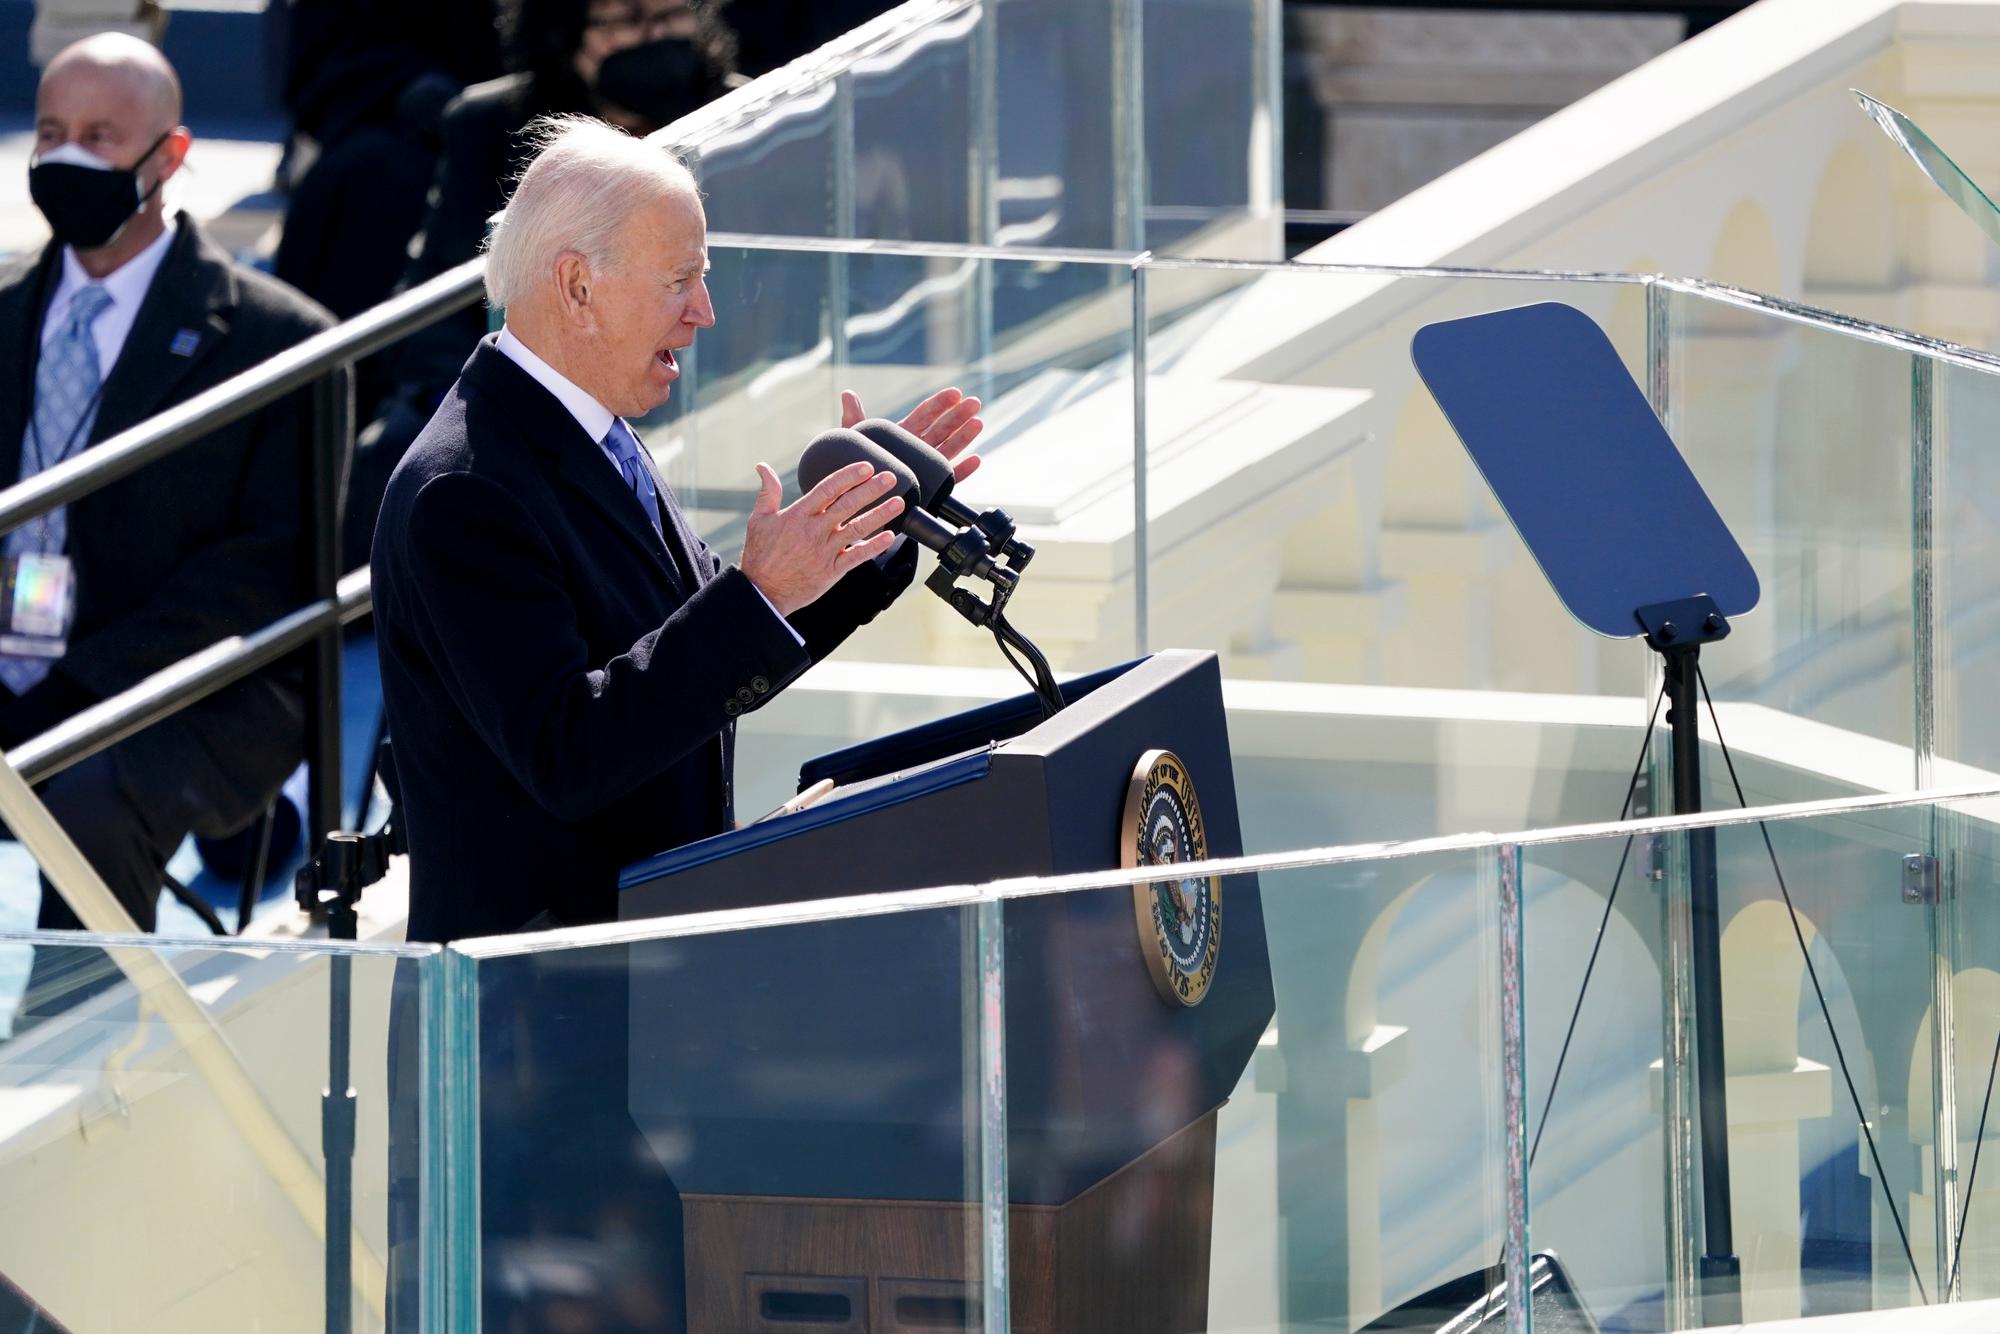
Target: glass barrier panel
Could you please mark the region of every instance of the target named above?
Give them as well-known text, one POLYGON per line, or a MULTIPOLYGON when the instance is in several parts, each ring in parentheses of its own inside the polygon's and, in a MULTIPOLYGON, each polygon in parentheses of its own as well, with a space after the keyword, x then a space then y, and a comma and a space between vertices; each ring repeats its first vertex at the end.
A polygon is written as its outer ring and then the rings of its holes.
POLYGON ((758 233, 798 237, 868 237, 966 244, 990 239, 980 227, 976 202, 991 192, 991 155, 977 149, 991 135, 981 118, 980 44, 973 35, 990 22, 984 5, 967 3, 908 3, 825 49, 763 76, 731 99, 727 108, 708 107, 678 121, 659 136, 693 166, 702 183, 712 221, 740 214, 758 233))
POLYGON ((979 910, 952 907, 609 943, 532 947, 507 938, 453 946, 471 980, 455 987, 454 1035, 467 1045, 466 1142, 476 1142, 478 1299, 484 1328, 683 1328, 729 1330, 829 1327, 981 1329, 984 1304, 982 1074, 999 1074, 998 1051, 983 1063, 979 910))
POLYGON ((2000 641, 2000 485, 2000 369, 1939 362, 1932 373, 1932 457, 1935 591, 1932 613, 1936 766, 1934 782, 1980 782, 1979 774, 2000 770, 2000 717, 1987 703, 2000 641))
MULTIPOLYGON (((980 149, 992 131, 982 118, 985 7, 974 4, 932 25, 898 45, 857 58, 836 83, 836 105, 845 98, 848 121, 843 172, 834 192, 836 236, 962 244, 991 242, 991 226, 983 207, 993 190, 991 153, 980 149)), ((762 223, 761 208, 745 217, 760 232, 778 231, 762 223)))
POLYGON ((1703 667, 1717 702, 1765 712, 1844 754, 1843 772, 1821 774, 1783 800, 1906 787, 1915 780, 1911 530, 1912 358, 1906 351, 1701 296, 1662 288, 1668 319, 1668 429, 1758 573, 1763 597, 1755 612, 1736 619, 1729 639, 1704 653, 1703 667))
MULTIPOLYGON (((1005 508, 1037 552, 1007 612, 1013 624, 1048 653, 1058 671, 1091 669, 1129 657, 1133 641, 1130 560, 1132 509, 1131 271, 1124 264, 762 249, 717 238, 711 243, 711 288, 720 322, 700 337, 664 416, 640 430, 705 540, 730 560, 740 552, 759 459, 775 465, 798 495, 791 464, 813 434, 840 424, 840 390, 854 389, 869 413, 898 420, 935 390, 954 385, 982 399, 987 426, 978 443, 983 465, 956 495, 973 509, 1005 508)), ((799 762, 813 754, 1023 689, 988 633, 969 624, 920 583, 937 563, 924 555, 917 585, 745 728, 738 763, 738 809, 753 815, 793 795, 799 762)))
POLYGON ((1696 1274, 1716 1239, 1702 1224, 1717 1184, 1701 1160, 1703 1096, 1717 1095, 1727 1131, 1729 1250, 1741 1266, 1741 1318, 1748 1323, 1921 1306, 1938 1296, 1942 1226, 1930 1054, 1937 909, 1904 893, 1906 858, 1933 854, 1933 808, 1912 806, 1651 837, 1616 837, 1522 847, 1531 1241, 1563 1289, 1605 1329, 1659 1330, 1729 1323, 1729 1306, 1704 1299, 1696 1274), (1691 875, 1705 837, 1713 845, 1717 950, 1707 954, 1692 923, 1691 875), (1708 1050, 1693 1021, 1705 984, 1720 987, 1725 1083, 1705 1085, 1699 1070, 1708 1050))
POLYGON ((1147 267, 1147 636, 1149 644, 1213 647, 1224 654, 1226 676, 1264 680, 1635 698, 1644 691, 1648 654, 1634 642, 1603 639, 1581 628, 1564 610, 1414 370, 1411 338, 1428 323, 1540 302, 1568 302, 1599 322, 1643 386, 1646 361, 1646 297, 1643 282, 1481 278, 1297 268, 1247 269, 1160 260, 1147 267))
POLYGON ((996 0, 986 4, 906 6, 911 12, 805 67, 774 71, 728 113, 698 112, 665 136, 697 162, 713 219, 741 212, 760 234, 1181 253, 1227 258, 1276 259, 1282 256, 1278 0, 996 0))
POLYGON ((1007 1125, 1011 1310, 1024 1327, 1078 1328, 1359 1330, 1487 1285, 1504 1237, 1497 953, 1491 856, 1468 853, 1009 898, 1005 901, 1008 1026, 1007 1125))
POLYGON ((1156 253, 1221 259, 1280 260, 1284 257, 1281 140, 1280 7, 1278 0, 1152 0, 1133 9, 1141 16, 1143 49, 1145 247, 1156 253))
POLYGON ((1954 1072, 1950 1081, 1937 1081, 1949 1119, 1924 1154, 1936 1161, 1940 1143, 1952 1150, 1942 1165, 1956 1173, 1940 1214, 1950 1244, 1940 1251, 1948 1261, 1944 1281, 1932 1287, 1954 1289, 1958 1301, 2000 1300, 2000 1159, 1985 1153, 1985 1147, 2000 1140, 2000 1107, 1995 1107, 1995 1073, 2000 1067, 2000 925, 1985 908, 2000 880, 2000 801, 1954 802, 1940 808, 1938 824, 1938 953, 1950 987, 1936 986, 1932 1000, 1932 1019, 1943 1014, 1945 1020, 1923 1029, 1914 1061, 1913 1084, 1927 1080, 1934 1069, 1954 1072))
POLYGON ((345 1300, 356 1330, 441 1329, 441 1140, 430 1120, 439 1113, 428 1058, 438 952, 429 948, 212 945, 80 933, 6 933, 10 973, 17 965, 26 985, 0 1046, 0 1328, 145 1329, 160 1332, 324 1329, 329 1318, 326 1247, 328 1180, 350 1182, 351 1271, 345 1300), (352 1110, 352 1159, 327 1161, 328 1088, 336 1027, 347 1022, 347 1080, 354 1098, 329 1107, 352 1110))

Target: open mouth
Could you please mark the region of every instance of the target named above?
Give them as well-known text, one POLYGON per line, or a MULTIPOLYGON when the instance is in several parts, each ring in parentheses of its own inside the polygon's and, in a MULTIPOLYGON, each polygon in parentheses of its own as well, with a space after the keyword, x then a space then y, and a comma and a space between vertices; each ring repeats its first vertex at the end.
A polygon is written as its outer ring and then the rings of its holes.
POLYGON ((665 348, 656 353, 656 360, 666 368, 677 373, 679 367, 672 348, 665 348))

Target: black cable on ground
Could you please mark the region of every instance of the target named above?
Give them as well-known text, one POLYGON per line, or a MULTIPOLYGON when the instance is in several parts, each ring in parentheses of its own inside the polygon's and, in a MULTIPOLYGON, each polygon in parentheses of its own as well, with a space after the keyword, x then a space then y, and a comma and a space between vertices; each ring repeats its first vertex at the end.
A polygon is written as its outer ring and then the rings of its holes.
MULTIPOLYGON (((1892 1216, 1923 1305, 1931 1304, 1905 1228, 1848 1065, 1807 945, 1765 821, 1757 822, 1802 955, 1802 959, 1824 1021, 1883 1195, 1892 1216)), ((1720 726, 1704 675, 1697 665, 1697 679, 1740 807, 1749 806, 1720 726)))

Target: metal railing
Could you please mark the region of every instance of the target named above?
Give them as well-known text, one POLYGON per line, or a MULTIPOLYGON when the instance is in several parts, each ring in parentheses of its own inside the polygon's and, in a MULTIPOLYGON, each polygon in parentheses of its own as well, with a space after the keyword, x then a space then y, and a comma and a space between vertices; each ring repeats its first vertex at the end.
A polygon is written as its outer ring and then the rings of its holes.
MULTIPOLYGON (((341 823, 341 628, 372 610, 372 595, 366 566, 341 578, 340 477, 354 430, 352 398, 342 377, 356 362, 478 301, 482 291, 483 260, 472 260, 320 334, 47 470, 0 491, 0 534, 86 496, 294 392, 312 387, 311 466, 305 524, 314 601, 247 635, 221 641, 160 671, 7 752, 5 762, 30 784, 40 782, 263 668, 309 647, 305 749, 310 783, 306 820, 309 851, 341 823)), ((72 898, 57 867, 43 867, 59 894, 72 898)), ((15 812, 3 811, 11 828, 15 812)))

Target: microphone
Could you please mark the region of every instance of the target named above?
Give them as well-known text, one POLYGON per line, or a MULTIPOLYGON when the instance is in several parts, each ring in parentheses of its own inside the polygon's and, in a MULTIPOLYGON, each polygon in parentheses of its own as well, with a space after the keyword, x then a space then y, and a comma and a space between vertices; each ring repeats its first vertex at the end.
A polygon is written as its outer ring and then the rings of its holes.
POLYGON ((942 454, 919 437, 898 424, 882 418, 869 418, 851 428, 905 465, 915 477, 920 490, 920 504, 929 511, 961 527, 974 526, 977 516, 950 495, 955 482, 951 464, 942 454))
POLYGON ((951 495, 956 480, 952 464, 938 450, 899 424, 886 419, 869 418, 852 428, 908 467, 918 483, 921 507, 959 528, 977 528, 986 534, 991 547, 1008 559, 1017 571, 1034 555, 1034 548, 1015 539, 1015 524, 1010 516, 998 509, 979 514, 951 495))
POLYGON ((930 446, 895 423, 870 418, 854 429, 831 429, 814 438, 802 453, 797 470, 801 486, 808 490, 831 473, 858 460, 897 477, 897 493, 905 500, 904 512, 885 527, 913 538, 940 555, 939 565, 925 584, 972 625, 992 630, 1005 658, 1029 681, 1046 718, 1060 712, 1066 701, 1044 654, 1008 622, 1003 611, 1019 583, 1020 569, 1034 553, 1031 546, 1013 540, 1014 522, 1001 510, 977 515, 949 496, 954 479, 950 462, 930 446), (983 579, 993 586, 990 601, 984 602, 955 582, 965 575, 983 579), (996 564, 995 548, 1011 565, 996 564), (1028 660, 1026 666, 1015 656, 1016 650, 1028 660))
POLYGON ((914 468, 856 430, 836 428, 817 435, 801 454, 796 473, 802 490, 807 492, 832 473, 859 460, 898 478, 894 493, 903 497, 905 509, 885 527, 890 531, 907 536, 940 555, 945 565, 956 576, 972 576, 1009 590, 1017 580, 1015 572, 995 563, 985 538, 975 523, 962 531, 949 526, 923 505, 923 482, 914 468))

